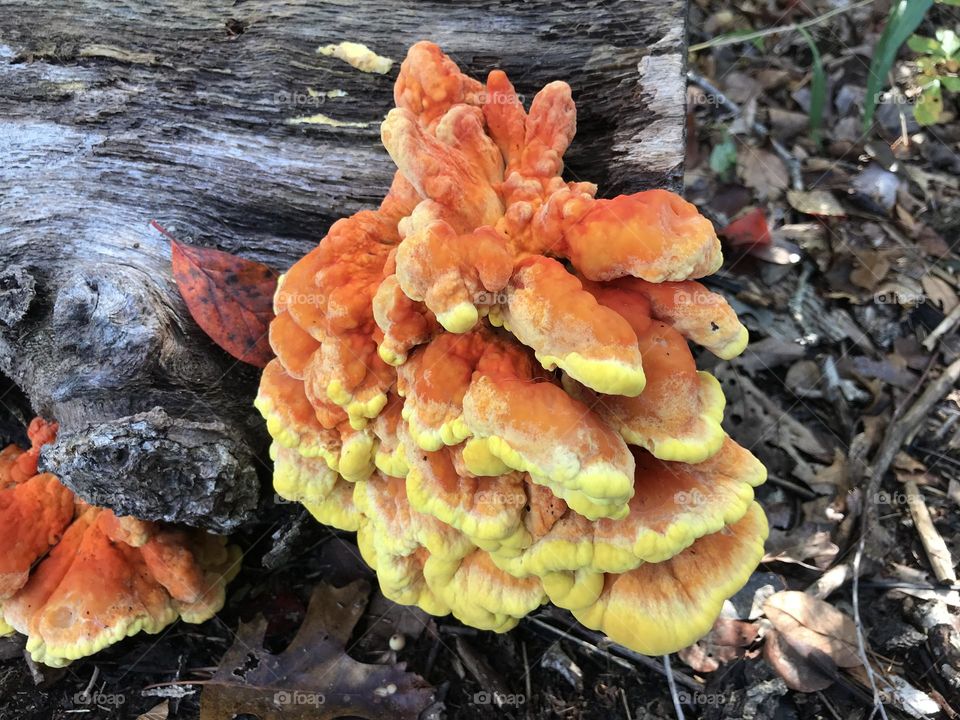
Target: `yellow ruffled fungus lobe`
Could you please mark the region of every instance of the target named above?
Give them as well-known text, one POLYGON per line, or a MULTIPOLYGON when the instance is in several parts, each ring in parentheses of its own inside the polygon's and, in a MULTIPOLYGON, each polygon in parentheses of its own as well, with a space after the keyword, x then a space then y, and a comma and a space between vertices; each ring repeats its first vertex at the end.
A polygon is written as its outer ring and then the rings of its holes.
POLYGON ((358 531, 358 543, 388 598, 501 632, 548 599, 641 653, 663 654, 687 645, 708 630, 725 599, 744 583, 761 555, 766 526, 753 491, 767 476, 761 463, 720 428, 725 400, 717 380, 696 365, 688 340, 727 360, 745 348, 748 333, 725 300, 696 281, 720 267, 720 246, 711 224, 683 199, 661 189, 599 200, 595 184, 563 180, 563 157, 576 131, 576 107, 567 83, 550 82, 526 108, 503 71, 492 71, 485 85, 467 76, 439 48, 425 41, 412 46, 396 80, 394 109, 381 126, 381 138, 399 170, 381 206, 337 222, 318 246, 290 269, 279 286, 270 340, 278 357, 265 369, 257 401, 274 439, 275 486, 279 496, 302 503, 322 522, 358 531))
POLYGON ((718 270, 722 262, 720 243, 710 222, 700 214, 694 206, 678 196, 665 190, 650 190, 632 195, 597 201, 578 221, 564 230, 565 252, 578 271, 591 280, 609 280, 626 276, 638 277, 650 282, 679 281, 703 277, 718 270))
POLYGON ((702 538, 687 549, 660 563, 645 564, 623 574, 607 574, 598 600, 587 607, 573 611, 578 620, 588 627, 602 631, 612 639, 639 652, 650 655, 662 655, 690 645, 709 631, 720 612, 723 602, 745 584, 763 555, 763 545, 769 533, 766 518, 759 504, 753 503, 741 520, 720 531, 702 538))
POLYGON ((636 335, 623 316, 597 302, 596 298, 556 260, 542 257, 530 257, 518 264, 493 321, 498 322, 525 344, 535 349, 537 360, 547 369, 558 367, 571 377, 602 393, 634 397, 641 394, 646 382, 636 335))
POLYGON ((484 442, 490 454, 512 469, 529 473, 534 482, 547 486, 579 513, 591 519, 622 516, 627 512, 626 504, 633 493, 633 458, 621 437, 580 402, 573 399, 558 386, 548 382, 532 382, 512 375, 478 374, 464 398, 464 421, 477 439, 484 442))
POLYGON ((3 629, 27 634, 27 648, 35 661, 59 668, 142 630, 154 634, 179 618, 196 624, 212 617, 223 605, 225 586, 239 569, 239 550, 228 546, 224 538, 193 530, 181 530, 117 515, 79 501, 51 474, 36 474, 24 479, 24 472, 35 472, 40 447, 55 438, 56 424, 33 421, 28 432, 34 446, 26 453, 10 447, 0 453, 0 529, 4 546, 12 551, 3 555, 0 602, 3 629))

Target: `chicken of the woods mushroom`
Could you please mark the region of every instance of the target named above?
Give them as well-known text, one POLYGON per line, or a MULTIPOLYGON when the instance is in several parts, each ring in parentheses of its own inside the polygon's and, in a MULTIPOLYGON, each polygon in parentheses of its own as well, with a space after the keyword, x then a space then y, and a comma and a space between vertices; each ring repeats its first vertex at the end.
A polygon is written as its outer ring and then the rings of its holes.
POLYGON ((139 632, 156 633, 178 619, 197 624, 210 618, 223 606, 225 586, 239 569, 239 550, 218 536, 115 515, 112 511, 83 503, 51 473, 37 473, 41 446, 56 439, 57 425, 37 418, 29 425, 30 450, 11 445, 0 452, 0 636, 17 631, 27 636, 26 647, 34 661, 59 668, 139 632))
POLYGON ((550 82, 525 109, 503 71, 491 71, 485 85, 467 76, 434 44, 421 42, 410 48, 395 85, 395 103, 381 127, 382 141, 399 170, 381 206, 335 222, 326 237, 280 279, 269 337, 276 357, 264 371, 256 403, 273 438, 274 484, 280 496, 303 503, 320 522, 357 533, 359 545, 387 597, 479 628, 505 631, 547 600, 570 610, 584 624, 641 653, 664 654, 691 644, 710 629, 724 601, 744 584, 761 557, 768 526, 753 491, 767 476, 761 463, 720 429, 725 400, 717 379, 696 368, 688 340, 727 360, 745 349, 747 332, 725 300, 696 281, 721 266, 721 248, 710 222, 681 197, 661 189, 599 200, 593 183, 562 180, 562 158, 575 133, 575 106, 567 83, 550 82))

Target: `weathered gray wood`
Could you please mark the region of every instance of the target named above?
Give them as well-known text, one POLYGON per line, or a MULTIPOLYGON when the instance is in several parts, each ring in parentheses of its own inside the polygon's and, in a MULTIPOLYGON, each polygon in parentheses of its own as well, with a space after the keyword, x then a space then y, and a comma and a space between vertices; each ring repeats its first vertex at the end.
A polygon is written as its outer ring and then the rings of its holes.
POLYGON ((569 177, 594 180, 606 195, 680 182, 683 147, 685 2, 638 0, 573 3, 549 2, 307 2, 303 0, 178 2, 90 0, 44 4, 0 1, 0 369, 28 394, 36 410, 61 420, 63 440, 43 460, 82 495, 143 517, 176 519, 229 530, 253 507, 256 484, 248 467, 262 450, 260 426, 249 410, 256 375, 211 346, 189 319, 170 278, 168 243, 147 225, 155 217, 185 242, 219 247, 284 268, 316 243, 333 220, 379 201, 394 170, 379 142, 379 122, 392 104, 392 83, 407 46, 422 38, 439 43, 463 68, 481 79, 495 66, 506 70, 527 100, 546 82, 560 78, 572 84, 579 111, 579 133, 568 156, 569 177), (365 74, 334 58, 316 55, 319 44, 354 40, 398 61, 388 75, 365 74), (167 482, 177 476, 186 496, 175 503, 139 503, 136 483, 167 482), (166 481, 155 476, 175 457, 148 440, 175 428, 191 450, 166 481), (318 112, 348 125, 292 124, 292 120, 318 112), (103 443, 122 436, 126 452, 102 453, 103 443), (346 91, 342 98, 313 98, 308 91, 346 91), (193 502, 206 516, 184 510, 193 502), (133 423, 133 415, 161 409, 133 423), (197 425, 221 420, 221 429, 197 425))

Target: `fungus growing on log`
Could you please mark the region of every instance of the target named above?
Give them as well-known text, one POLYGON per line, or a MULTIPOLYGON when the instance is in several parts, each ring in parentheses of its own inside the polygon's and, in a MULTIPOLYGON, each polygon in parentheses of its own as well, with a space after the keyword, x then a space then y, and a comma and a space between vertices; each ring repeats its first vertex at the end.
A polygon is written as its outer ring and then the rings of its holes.
POLYGON ((592 183, 564 181, 562 156, 575 135, 576 113, 568 84, 554 81, 541 90, 526 111, 503 71, 492 71, 485 85, 464 75, 434 44, 421 42, 411 47, 395 85, 396 106, 382 124, 382 141, 399 169, 382 206, 344 219, 279 281, 270 340, 277 357, 263 373, 257 403, 274 439, 275 487, 282 496, 302 502, 320 521, 358 533, 358 543, 387 597, 438 614, 450 613, 474 627, 505 631, 546 600, 569 609, 584 623, 640 652, 659 655, 685 647, 710 629, 724 600, 744 584, 762 555, 767 521, 753 496, 767 472, 752 454, 727 437, 720 426, 725 402, 718 381, 696 367, 688 339, 727 360, 745 349, 748 334, 724 299, 695 281, 721 266, 720 246, 711 224, 682 198, 660 189, 600 200, 592 183))
POLYGON ((36 418, 28 429, 32 447, 26 451, 11 445, 0 452, 0 567, 0 635, 16 631, 27 635, 27 648, 34 660, 56 668, 98 651, 136 632, 156 633, 179 618, 195 624, 207 620, 223 606, 225 586, 239 569, 239 551, 223 538, 197 530, 182 530, 162 524, 123 517, 81 501, 51 473, 36 474, 40 447, 55 440, 57 425, 36 418))

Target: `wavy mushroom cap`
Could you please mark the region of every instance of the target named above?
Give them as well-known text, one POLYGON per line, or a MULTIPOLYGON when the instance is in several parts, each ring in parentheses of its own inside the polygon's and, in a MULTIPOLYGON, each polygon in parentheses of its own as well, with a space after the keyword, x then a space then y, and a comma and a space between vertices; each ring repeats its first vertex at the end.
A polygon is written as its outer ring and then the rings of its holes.
POLYGON ((57 668, 89 655, 140 631, 155 633, 181 617, 190 622, 204 622, 223 606, 225 585, 236 573, 238 566, 237 551, 227 551, 224 539, 208 539, 205 534, 161 530, 140 548, 110 539, 109 532, 115 525, 111 512, 89 506, 71 525, 18 593, 3 603, 4 619, 16 630, 28 635, 27 648, 34 660, 57 668), (211 544, 221 551, 211 553, 211 544), (202 553, 196 547, 205 545, 202 553))
POLYGON ((45 555, 50 548, 57 544, 74 516, 74 496, 54 475, 46 473, 31 478, 0 491, 0 547, 4 548, 0 556, 0 601, 10 597, 26 583, 31 568, 36 561, 45 555))
POLYGON ((239 570, 239 549, 226 545, 226 539, 195 530, 179 530, 156 523, 120 516, 77 499, 54 475, 46 473, 10 482, 14 465, 19 473, 35 471, 41 445, 54 441, 57 425, 35 420, 30 426, 31 450, 25 452, 6 450, 0 453, 0 470, 7 478, 0 486, 0 543, 4 548, 0 562, 0 635, 15 630, 27 635, 27 648, 34 660, 57 668, 95 652, 141 630, 155 633, 179 617, 188 622, 204 622, 223 606, 226 584, 239 570))
POLYGON ((626 276, 638 277, 650 282, 679 281, 704 277, 718 270, 722 262, 721 247, 712 224, 697 211, 696 207, 675 194, 664 190, 650 190, 627 196, 621 196, 608 200, 597 200, 591 209, 573 225, 565 229, 564 235, 571 263, 590 280, 609 280, 626 276))
POLYGON ((718 532, 744 515, 754 498, 753 488, 763 483, 767 475, 761 463, 748 451, 727 438, 722 450, 709 460, 697 465, 662 461, 641 450, 636 451, 635 493, 628 504, 628 514, 620 519, 602 519, 592 522, 572 510, 567 510, 533 533, 533 541, 518 552, 494 552, 492 557, 499 567, 517 576, 588 571, 592 573, 623 573, 646 563, 658 563, 673 557, 701 537, 718 532))
POLYGON ((462 452, 461 448, 445 448, 435 452, 427 452, 414 447, 408 440, 409 471, 404 478, 409 502, 417 511, 430 515, 463 533, 474 543, 489 550, 504 546, 513 547, 526 544, 528 535, 522 523, 524 509, 527 503, 523 473, 509 472, 489 477, 472 475, 455 456, 462 452))
POLYGON ((14 480, 14 470, 17 464, 17 461, 24 452, 22 448, 12 444, 0 450, 0 491, 16 484, 17 480, 14 480))
POLYGON ((721 427, 725 401, 717 380, 697 368, 688 340, 727 360, 744 350, 748 333, 725 300, 693 280, 716 271, 722 259, 714 227, 683 199, 662 189, 599 200, 595 184, 563 180, 564 156, 576 133, 576 108, 569 84, 549 82, 526 108, 504 72, 495 69, 483 85, 463 74, 436 45, 414 44, 400 68, 393 108, 381 125, 381 140, 399 170, 381 206, 342 220, 282 278, 270 340, 278 358, 265 368, 256 402, 274 439, 275 487, 281 496, 301 502, 322 522, 357 531, 360 549, 388 598, 481 628, 504 631, 548 599, 640 652, 669 653, 706 632, 720 605, 755 566, 766 530, 752 491, 766 476, 758 460, 726 436, 721 427))
POLYGON ((637 337, 627 320, 616 312, 598 303, 594 295, 584 289, 580 281, 555 260, 540 257, 526 259, 517 266, 493 320, 514 334, 519 341, 535 350, 537 359, 545 369, 560 368, 572 377, 598 392, 613 395, 638 396, 643 390, 646 382, 637 337))
POLYGON ((548 382, 534 382, 509 375, 497 376, 477 373, 464 397, 464 421, 474 437, 484 441, 490 454, 511 469, 528 473, 534 482, 547 486, 575 510, 590 519, 602 517, 622 517, 626 512, 626 503, 633 494, 634 463, 630 452, 620 436, 585 405, 572 398, 559 387, 548 382))
POLYGON ((586 626, 603 632, 613 640, 644 654, 662 655, 690 645, 709 631, 719 614, 723 602, 745 584, 763 555, 763 546, 768 534, 766 517, 758 504, 753 503, 743 518, 723 531, 703 537, 686 550, 661 563, 648 563, 626 573, 606 575, 603 588, 596 602, 584 608, 573 610, 575 617, 586 626))
POLYGON ((462 559, 448 560, 431 556, 425 566, 424 575, 429 586, 449 605, 451 613, 463 623, 482 629, 504 632, 515 626, 519 620, 543 604, 547 600, 539 577, 516 578, 499 569, 485 552, 476 550, 462 559))

